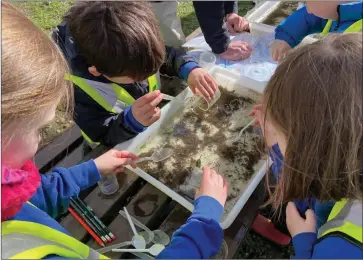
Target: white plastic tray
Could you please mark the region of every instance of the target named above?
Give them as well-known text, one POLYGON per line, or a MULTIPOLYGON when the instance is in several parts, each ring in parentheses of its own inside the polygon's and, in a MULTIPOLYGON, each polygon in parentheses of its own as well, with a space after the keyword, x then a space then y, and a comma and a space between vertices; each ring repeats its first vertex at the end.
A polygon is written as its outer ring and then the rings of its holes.
MULTIPOLYGON (((147 130, 136 137, 126 142, 119 144, 114 148, 121 150, 127 150, 134 153, 139 153, 141 149, 140 148, 152 137, 156 135, 161 126, 169 120, 176 113, 187 98, 191 97, 194 94, 187 88, 177 96, 175 100, 170 102, 162 108, 161 118, 151 126, 147 130)), ((237 73, 215 65, 210 71, 218 83, 227 88, 236 90, 246 88, 262 93, 267 83, 267 82, 256 81, 250 78, 242 76, 237 73)), ((268 168, 267 163, 264 163, 260 169, 255 173, 246 186, 246 188, 231 210, 229 211, 228 215, 224 216, 223 220, 220 224, 223 229, 228 228, 233 222, 265 174, 268 168)), ((194 206, 189 201, 139 168, 135 169, 127 167, 145 180, 160 190, 187 209, 193 212, 194 206)), ((266 33, 272 33, 275 27, 259 23, 251 23, 251 33, 257 35, 262 35, 266 33)), ((268 5, 272 10, 278 6, 269 1, 269 4, 263 4, 253 12, 249 15, 254 16, 257 12, 261 17, 261 13, 270 13, 271 10, 267 10, 268 5)), ((316 39, 310 37, 306 37, 301 44, 302 45, 314 42, 316 39)))
MULTIPOLYGON (((189 88, 187 88, 177 96, 175 100, 170 102, 162 108, 162 113, 161 118, 144 132, 140 134, 135 138, 116 146, 116 149, 127 150, 131 152, 138 153, 141 151, 141 147, 152 137, 157 134, 161 126, 170 120, 183 104, 185 100, 193 95, 189 88)), ((230 90, 236 90, 237 92, 243 92, 247 88, 260 92, 264 89, 259 86, 256 87, 251 79, 241 77, 239 74, 231 72, 221 67, 215 66, 209 71, 218 83, 230 90)), ((248 182, 244 191, 228 214, 224 216, 223 221, 220 223, 222 228, 225 229, 229 227, 237 216, 265 174, 267 170, 267 166, 265 162, 248 182)), ((192 211, 194 208, 193 204, 168 187, 139 168, 133 170, 130 166, 129 169, 163 192, 189 210, 192 211)))

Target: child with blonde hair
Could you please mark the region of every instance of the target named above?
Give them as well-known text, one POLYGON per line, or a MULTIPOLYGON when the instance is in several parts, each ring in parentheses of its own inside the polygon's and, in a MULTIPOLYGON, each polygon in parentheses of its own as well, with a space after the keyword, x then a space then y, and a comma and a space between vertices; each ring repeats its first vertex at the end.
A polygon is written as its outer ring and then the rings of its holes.
MULTIPOLYGON (((1 184, 2 258, 35 259, 69 258, 94 259, 105 257, 72 237, 54 218, 65 212, 68 208, 70 198, 78 195, 80 191, 96 184, 103 175, 121 173, 125 165, 136 167, 135 162, 138 157, 126 151, 111 150, 97 158, 67 169, 63 168, 55 168, 50 173, 41 175, 31 159, 36 153, 40 139, 39 131, 54 119, 57 106, 63 97, 72 98, 72 86, 65 81, 64 75, 69 72, 66 62, 54 43, 40 30, 18 11, 7 3, 2 3, 2 83, 1 88, 2 96, 1 113, 2 135, 2 173, 1 184)), ((185 225, 174 236, 170 247, 163 252, 160 257, 176 258, 180 255, 191 258, 210 257, 218 251, 222 243, 222 231, 219 225, 227 195, 227 186, 222 177, 211 169, 205 168, 199 197, 196 201, 195 210, 185 225), (199 251, 199 241, 208 241, 208 236, 217 237, 199 251)))
POLYGON ((362 157, 362 134, 363 130, 362 111, 362 33, 350 33, 342 35, 335 34, 329 35, 322 40, 295 50, 280 64, 264 91, 262 106, 255 109, 254 116, 261 126, 267 143, 270 147, 276 140, 283 154, 282 173, 270 198, 270 202, 277 207, 287 202, 286 223, 291 236, 297 258, 363 258, 362 219, 362 186, 363 178, 361 161, 362 157), (305 213, 305 218, 301 217, 293 201, 307 198, 323 202, 332 201, 336 202, 328 217, 328 221, 316 231, 316 221, 314 211, 308 208, 305 213))

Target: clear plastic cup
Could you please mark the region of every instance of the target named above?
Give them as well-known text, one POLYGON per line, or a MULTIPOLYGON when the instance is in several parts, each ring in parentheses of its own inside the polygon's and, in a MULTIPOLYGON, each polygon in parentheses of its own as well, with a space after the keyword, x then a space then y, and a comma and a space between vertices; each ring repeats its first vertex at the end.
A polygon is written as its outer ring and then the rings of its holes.
POLYGON ((216 57, 213 53, 209 52, 203 52, 200 56, 199 61, 199 65, 205 69, 208 70, 212 68, 215 65, 216 61, 216 57))
POLYGON ((111 195, 117 192, 119 188, 119 184, 116 175, 107 175, 99 181, 98 184, 102 193, 106 195, 111 195))
POLYGON ((199 108, 204 111, 208 111, 216 102, 220 97, 221 95, 221 93, 218 87, 217 89, 213 98, 213 99, 208 102, 206 99, 202 98, 202 99, 198 105, 199 108))

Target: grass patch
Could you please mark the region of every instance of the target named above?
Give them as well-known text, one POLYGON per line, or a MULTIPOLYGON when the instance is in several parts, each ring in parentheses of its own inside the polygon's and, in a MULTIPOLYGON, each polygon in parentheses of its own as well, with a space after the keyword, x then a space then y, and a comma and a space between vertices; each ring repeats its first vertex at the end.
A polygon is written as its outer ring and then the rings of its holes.
POLYGON ((68 9, 72 6, 73 2, 71 1, 50 1, 46 2, 42 1, 23 1, 14 3, 12 4, 22 10, 25 15, 30 19, 40 28, 48 33, 56 27, 62 20, 63 15, 65 14, 68 9))

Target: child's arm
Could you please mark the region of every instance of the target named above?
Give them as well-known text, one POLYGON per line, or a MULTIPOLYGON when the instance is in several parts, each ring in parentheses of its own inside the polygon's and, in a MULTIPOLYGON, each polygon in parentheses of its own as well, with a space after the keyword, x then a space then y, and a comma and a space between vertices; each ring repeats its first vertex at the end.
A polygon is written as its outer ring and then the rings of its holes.
POLYGON ((187 81, 189 74, 193 69, 198 68, 200 67, 191 56, 187 55, 183 50, 173 48, 173 47, 166 46, 166 58, 165 63, 161 66, 160 71, 161 74, 165 74, 169 76, 175 76, 187 81))
POLYGON ((195 62, 193 58, 188 55, 183 51, 174 49, 170 47, 166 47, 167 51, 167 56, 166 61, 160 69, 161 74, 166 74, 170 76, 177 76, 187 82, 193 93, 199 92, 206 100, 211 100, 215 93, 217 88, 217 84, 211 75, 207 71, 203 69, 195 62))
POLYGON ((30 202, 54 218, 67 211, 69 204, 69 200, 71 197, 78 196, 79 192, 96 184, 100 179, 102 175, 113 173, 122 172, 124 165, 131 164, 133 168, 137 166, 133 163, 138 157, 126 151, 119 151, 112 149, 95 159, 80 164, 67 169, 62 167, 56 168, 51 172, 46 174, 41 174, 41 184, 31 199, 30 202))
POLYGON ((195 208, 192 215, 182 227, 173 234, 170 245, 157 256, 158 259, 207 259, 218 253, 222 243, 223 237, 223 232, 219 224, 223 211, 222 205, 216 200, 210 197, 202 196, 195 201, 195 208))
POLYGON ((296 11, 288 17, 277 26, 275 30, 275 39, 284 41, 289 44, 292 49, 299 44, 303 39, 306 36, 313 33, 321 32, 323 28, 327 21, 314 15, 308 13, 306 7, 302 7, 296 11))
POLYGON ((113 147, 118 144, 128 140, 134 137, 139 133, 143 132, 147 128, 144 127, 135 120, 129 108, 119 114, 109 112, 104 109, 96 102, 85 93, 77 87, 74 87, 75 103, 75 108, 74 119, 77 124, 93 141, 100 142, 104 145, 113 147))
POLYGON ((100 173, 96 166, 94 160, 89 161, 67 169, 59 167, 54 169, 52 172, 45 174, 41 174, 41 184, 36 192, 30 200, 30 202, 40 209, 44 211, 54 218, 67 211, 70 197, 77 196, 80 191, 96 184, 101 178, 100 173))
POLYGON ((170 245, 156 257, 160 259, 201 259, 210 258, 214 255, 217 254, 222 244, 223 236, 223 232, 219 224, 221 218, 223 213, 223 206, 226 201, 228 189, 228 184, 225 179, 213 170, 204 166, 202 180, 200 188, 197 192, 197 198, 195 201, 195 208, 192 215, 182 227, 174 233, 170 245))

